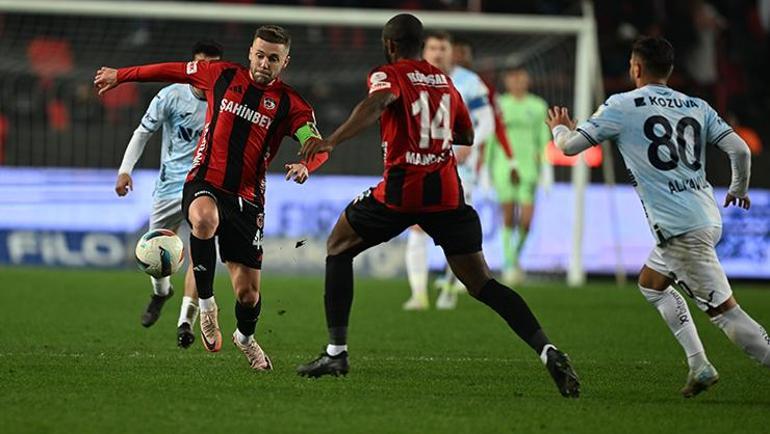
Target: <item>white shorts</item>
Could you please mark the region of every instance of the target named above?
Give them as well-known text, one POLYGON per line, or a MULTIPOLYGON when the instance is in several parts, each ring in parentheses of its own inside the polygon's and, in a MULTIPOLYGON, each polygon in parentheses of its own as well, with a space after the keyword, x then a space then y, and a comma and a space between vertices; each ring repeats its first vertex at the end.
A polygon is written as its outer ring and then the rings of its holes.
POLYGON ((183 221, 184 220, 182 208, 182 197, 173 199, 155 200, 153 203, 153 209, 150 217, 149 230, 163 228, 178 231, 178 228, 183 221))
POLYGON ((463 190, 465 203, 470 205, 472 202, 472 193, 476 186, 477 177, 476 173, 472 170, 464 170, 464 167, 458 166, 458 173, 461 183, 463 190))
POLYGON ((693 299, 701 310, 706 310, 719 306, 732 296, 732 291, 727 278, 717 256, 715 247, 721 236, 722 230, 718 227, 709 227, 691 231, 673 238, 654 248, 647 260, 645 266, 674 279, 675 283, 693 299))

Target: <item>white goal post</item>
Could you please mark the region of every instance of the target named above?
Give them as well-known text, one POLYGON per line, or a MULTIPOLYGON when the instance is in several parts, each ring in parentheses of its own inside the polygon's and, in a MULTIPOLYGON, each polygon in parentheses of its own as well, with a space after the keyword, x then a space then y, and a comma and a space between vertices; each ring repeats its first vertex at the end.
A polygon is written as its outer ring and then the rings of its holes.
MULTIPOLYGON (((90 17, 134 18, 254 23, 267 23, 307 25, 330 25, 369 28, 379 28, 400 10, 276 6, 211 3, 194 3, 131 1, 0 0, 0 12, 23 14, 37 14, 90 17)), ((574 36, 576 41, 573 108, 576 119, 583 121, 589 117, 597 100, 599 56, 593 5, 590 1, 582 1, 582 16, 553 16, 490 14, 463 12, 409 11, 420 18, 426 26, 451 31, 498 32, 521 34, 574 36)), ((567 271, 567 281, 570 286, 581 286, 585 281, 585 273, 582 261, 584 214, 584 194, 590 175, 583 157, 573 168, 571 178, 574 189, 574 216, 570 256, 567 271)))

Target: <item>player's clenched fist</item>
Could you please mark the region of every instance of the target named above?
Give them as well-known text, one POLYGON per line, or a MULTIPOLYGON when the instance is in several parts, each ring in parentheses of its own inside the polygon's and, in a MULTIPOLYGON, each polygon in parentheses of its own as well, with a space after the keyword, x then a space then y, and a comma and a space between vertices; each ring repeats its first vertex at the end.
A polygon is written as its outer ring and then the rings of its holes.
POLYGON ((748 194, 744 197, 737 197, 732 194, 728 193, 725 198, 724 206, 725 208, 731 205, 739 207, 747 210, 750 208, 751 202, 748 194))
POLYGON ((304 164, 300 163, 294 163, 292 164, 286 164, 285 169, 287 170, 286 179, 287 181, 292 179, 299 184, 303 184, 307 180, 309 176, 309 172, 307 168, 304 164))
POLYGON ((317 138, 309 138, 302 147, 299 153, 306 161, 310 161, 316 154, 324 152, 331 152, 334 147, 332 144, 325 140, 317 138))
POLYGON ((98 91, 98 94, 101 95, 105 92, 117 86, 118 83, 117 78, 117 70, 112 68, 105 67, 101 67, 97 72, 94 80, 94 84, 98 91))
POLYGON ((132 179, 130 175, 126 173, 120 173, 116 181, 115 190, 118 196, 122 197, 126 195, 129 191, 133 190, 133 183, 132 179))

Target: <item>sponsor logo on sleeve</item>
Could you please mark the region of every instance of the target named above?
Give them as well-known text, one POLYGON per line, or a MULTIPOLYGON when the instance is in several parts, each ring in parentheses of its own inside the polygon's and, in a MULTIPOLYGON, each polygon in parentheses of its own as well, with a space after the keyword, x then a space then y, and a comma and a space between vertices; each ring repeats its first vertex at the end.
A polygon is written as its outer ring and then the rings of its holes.
POLYGON ((369 80, 369 93, 385 89, 391 88, 391 83, 385 80, 388 78, 386 73, 381 71, 377 71, 372 73, 369 80))
POLYGON ((189 76, 190 75, 197 73, 198 69, 198 66, 197 61, 192 61, 187 63, 186 68, 186 72, 189 76))

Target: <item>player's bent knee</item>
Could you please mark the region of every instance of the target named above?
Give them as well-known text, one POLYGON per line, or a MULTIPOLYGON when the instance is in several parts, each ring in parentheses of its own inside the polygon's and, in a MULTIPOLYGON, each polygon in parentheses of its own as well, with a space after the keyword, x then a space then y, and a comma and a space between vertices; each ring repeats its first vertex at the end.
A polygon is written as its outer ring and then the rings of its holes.
POLYGON ((245 306, 252 306, 256 305, 259 299, 259 294, 257 286, 248 284, 250 285, 245 285, 239 286, 235 288, 236 296, 238 303, 245 306))
POLYGON ((195 212, 191 211, 189 219, 193 233, 196 237, 203 239, 208 239, 214 236, 218 227, 219 221, 218 215, 216 209, 212 210, 214 211, 206 210, 195 212))

